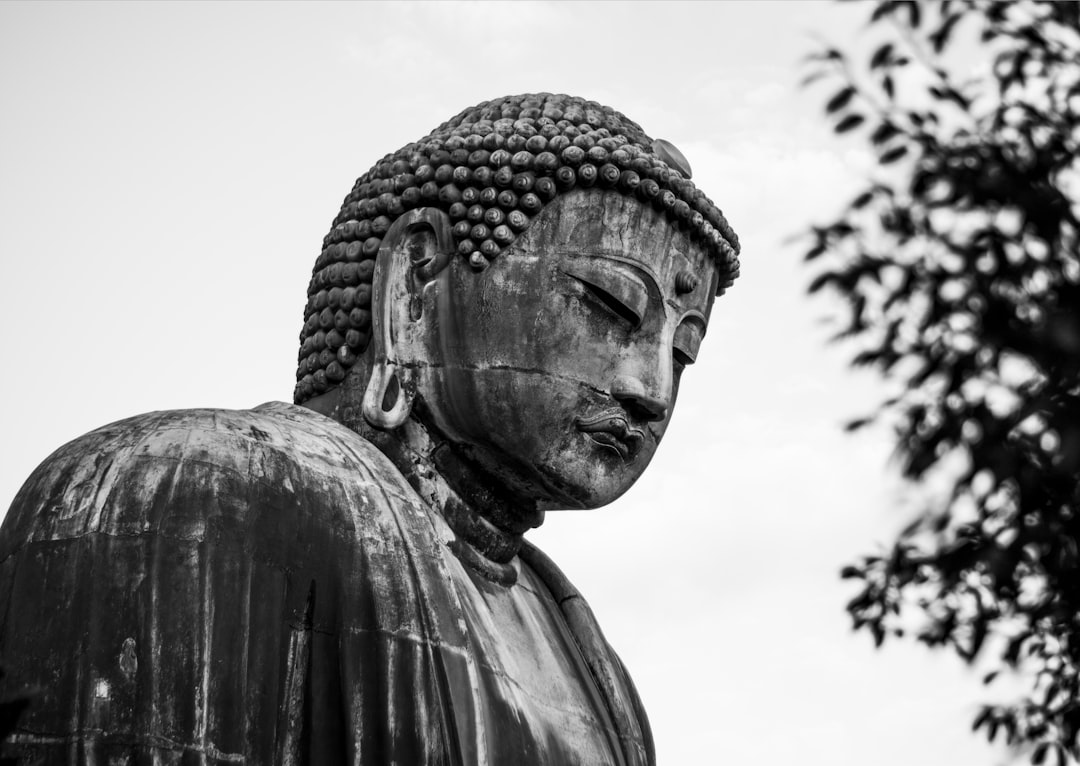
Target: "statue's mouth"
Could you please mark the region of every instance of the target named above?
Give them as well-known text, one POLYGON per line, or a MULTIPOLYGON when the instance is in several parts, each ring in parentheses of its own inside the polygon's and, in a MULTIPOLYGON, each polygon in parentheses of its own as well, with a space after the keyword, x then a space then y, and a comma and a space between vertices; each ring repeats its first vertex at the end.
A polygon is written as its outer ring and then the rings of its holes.
POLYGON ((630 461, 639 453, 644 443, 645 434, 642 430, 632 427, 620 412, 607 412, 588 418, 577 418, 575 424, 578 430, 586 434, 596 443, 615 452, 624 460, 630 461))

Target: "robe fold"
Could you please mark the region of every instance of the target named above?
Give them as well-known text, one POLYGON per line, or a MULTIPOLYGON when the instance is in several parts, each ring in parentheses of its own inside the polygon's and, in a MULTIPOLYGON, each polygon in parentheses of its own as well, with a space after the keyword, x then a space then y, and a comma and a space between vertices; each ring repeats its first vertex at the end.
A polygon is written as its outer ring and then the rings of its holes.
POLYGON ((0 530, 0 662, 8 689, 32 687, 39 693, 3 752, 33 764, 375 764, 469 766, 476 764, 609 764, 642 766, 655 763, 648 723, 631 680, 581 597, 554 564, 528 543, 514 561, 519 580, 512 587, 490 582, 458 561, 449 546, 455 537, 441 516, 428 508, 389 460, 363 438, 334 421, 302 407, 273 402, 248 411, 196 410, 150 413, 106 426, 67 444, 47 459, 22 487, 0 530))

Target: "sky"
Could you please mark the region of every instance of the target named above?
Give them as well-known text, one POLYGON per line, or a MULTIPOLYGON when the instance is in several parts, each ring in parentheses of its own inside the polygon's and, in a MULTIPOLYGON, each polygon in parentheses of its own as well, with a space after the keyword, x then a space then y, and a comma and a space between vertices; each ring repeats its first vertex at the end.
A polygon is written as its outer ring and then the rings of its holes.
POLYGON ((650 470, 622 499, 594 512, 552 513, 532 536, 587 597, 604 631, 629 668, 649 712, 661 764, 716 763, 967 766, 1007 763, 1011 755, 969 732, 978 702, 994 696, 959 659, 900 642, 875 652, 869 635, 852 633, 844 605, 854 591, 837 577, 840 567, 886 542, 909 521, 917 491, 897 480, 887 433, 843 434, 842 422, 870 411, 885 391, 877 379, 848 371, 845 350, 827 345, 829 302, 804 296, 809 276, 791 236, 840 208, 871 163, 858 144, 832 135, 820 112, 826 92, 799 90, 800 58, 822 38, 846 45, 858 40, 870 5, 800 2, 74 3, 1 3, 0 12, 0 334, 6 374, 0 377, 0 507, 6 508, 26 476, 56 447, 100 425, 145 411, 198 407, 242 408, 291 397, 307 282, 323 236, 356 178, 387 153, 415 140, 465 107, 502 95, 540 91, 576 94, 610 105, 680 149, 693 166, 694 180, 723 210, 742 240, 742 276, 716 304, 698 363, 685 374, 673 421, 650 470))

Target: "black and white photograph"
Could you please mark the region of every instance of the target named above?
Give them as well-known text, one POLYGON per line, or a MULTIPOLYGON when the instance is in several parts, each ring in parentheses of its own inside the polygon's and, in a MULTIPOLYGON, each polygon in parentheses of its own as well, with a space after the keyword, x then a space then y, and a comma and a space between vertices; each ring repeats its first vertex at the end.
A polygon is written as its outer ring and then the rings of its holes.
POLYGON ((827 766, 1067 766, 1080 760, 1080 2, 1033 0, 414 0, 358 2, 9 1, 0 5, 0 765, 607 766, 800 763, 827 766))

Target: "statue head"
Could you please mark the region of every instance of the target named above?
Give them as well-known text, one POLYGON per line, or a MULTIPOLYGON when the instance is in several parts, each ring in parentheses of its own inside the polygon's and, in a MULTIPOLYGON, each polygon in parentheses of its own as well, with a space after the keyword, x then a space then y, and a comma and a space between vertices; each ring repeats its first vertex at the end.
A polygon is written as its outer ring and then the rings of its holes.
POLYGON ((738 275, 737 240, 720 211, 691 184, 689 165, 672 145, 651 139, 618 112, 576 98, 544 94, 503 98, 462 112, 421 141, 388 156, 357 181, 325 241, 309 289, 295 399, 301 404, 346 390, 362 391, 362 416, 367 426, 391 432, 415 418, 516 495, 556 507, 597 507, 621 495, 645 469, 666 429, 684 368, 693 363, 715 298, 738 275))

